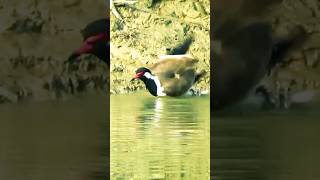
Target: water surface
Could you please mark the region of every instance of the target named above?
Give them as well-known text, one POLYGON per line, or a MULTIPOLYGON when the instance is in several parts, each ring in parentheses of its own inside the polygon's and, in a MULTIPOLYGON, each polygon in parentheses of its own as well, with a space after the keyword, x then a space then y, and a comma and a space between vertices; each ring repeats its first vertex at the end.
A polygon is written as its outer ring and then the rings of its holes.
POLYGON ((75 98, 64 101, 55 101, 31 103, 7 104, 0 105, 0 112, 1 116, 0 121, 0 179, 7 180, 89 180, 107 179, 108 173, 108 127, 109 123, 108 108, 108 98, 104 96, 87 96, 89 97, 75 98))
POLYGON ((275 110, 267 111, 259 110, 255 107, 245 105, 235 108, 214 113, 213 119, 211 123, 211 133, 212 151, 211 155, 212 171, 213 180, 313 180, 320 179, 320 173, 319 169, 320 165, 320 117, 320 103, 311 103, 302 105, 295 106, 288 110, 275 110))
POLYGON ((157 98, 145 93, 122 95, 115 95, 110 97, 111 115, 111 146, 110 150, 111 156, 110 162, 111 168, 111 179, 132 179, 147 180, 151 179, 196 180, 204 180, 209 179, 210 153, 210 121, 209 116, 210 110, 210 105, 209 97, 165 98, 157 98))

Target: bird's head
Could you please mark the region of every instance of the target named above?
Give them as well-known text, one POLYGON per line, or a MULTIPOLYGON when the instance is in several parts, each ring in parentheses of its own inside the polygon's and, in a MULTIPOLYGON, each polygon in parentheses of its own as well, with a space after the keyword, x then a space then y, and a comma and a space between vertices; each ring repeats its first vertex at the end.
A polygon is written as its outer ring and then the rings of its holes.
POLYGON ((152 75, 150 70, 149 69, 144 67, 141 67, 137 69, 135 73, 136 73, 135 76, 130 80, 132 81, 136 79, 140 79, 143 80, 147 78, 152 75))
POLYGON ((107 19, 102 19, 93 22, 86 26, 86 28, 82 30, 83 40, 83 41, 79 48, 77 49, 69 56, 68 61, 73 61, 78 57, 83 54, 92 54, 109 64, 109 59, 108 55, 110 50, 109 49, 109 35, 108 37, 109 20, 107 19))

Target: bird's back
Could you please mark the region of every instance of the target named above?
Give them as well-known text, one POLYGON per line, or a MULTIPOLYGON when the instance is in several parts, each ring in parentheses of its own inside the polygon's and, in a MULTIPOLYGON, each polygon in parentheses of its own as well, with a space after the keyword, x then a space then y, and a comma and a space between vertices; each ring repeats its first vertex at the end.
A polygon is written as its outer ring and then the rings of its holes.
POLYGON ((246 95, 260 80, 266 73, 269 62, 270 62, 272 45, 271 28, 268 23, 260 22, 252 22, 234 31, 229 37, 222 40, 221 54, 213 53, 213 85, 212 89, 213 89, 214 107, 218 107, 238 101, 246 95))
POLYGON ((170 96, 178 96, 183 94, 188 91, 190 87, 194 84, 195 76, 196 76, 195 67, 194 67, 197 62, 196 59, 189 55, 166 55, 161 57, 160 56, 160 60, 150 68, 152 73, 157 76, 165 89, 165 93, 170 96))

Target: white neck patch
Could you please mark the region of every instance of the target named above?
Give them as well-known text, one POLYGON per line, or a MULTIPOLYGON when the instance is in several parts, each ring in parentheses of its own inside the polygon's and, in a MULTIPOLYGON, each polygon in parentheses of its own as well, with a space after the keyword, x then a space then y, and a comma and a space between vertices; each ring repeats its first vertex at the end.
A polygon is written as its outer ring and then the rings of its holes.
POLYGON ((166 96, 166 93, 163 92, 164 88, 162 87, 160 82, 157 76, 154 76, 149 73, 150 72, 145 72, 143 76, 144 76, 148 79, 152 79, 155 83, 157 87, 157 96, 166 96))

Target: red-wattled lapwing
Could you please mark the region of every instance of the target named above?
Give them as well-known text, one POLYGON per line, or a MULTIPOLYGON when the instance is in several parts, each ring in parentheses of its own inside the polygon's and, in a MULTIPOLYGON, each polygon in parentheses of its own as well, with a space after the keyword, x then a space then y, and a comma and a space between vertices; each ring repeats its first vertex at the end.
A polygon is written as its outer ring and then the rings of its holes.
POLYGON ((251 90, 254 90, 255 87, 268 72, 274 67, 276 63, 281 62, 289 48, 302 41, 303 37, 303 33, 298 33, 297 35, 293 36, 288 39, 275 42, 272 36, 271 24, 267 22, 250 21, 238 27, 229 29, 229 32, 225 33, 225 36, 219 39, 219 43, 213 43, 213 47, 217 47, 211 49, 211 58, 213 62, 213 70, 211 76, 212 79, 211 88, 213 96, 211 96, 212 108, 217 109, 237 103, 246 97, 251 90))
POLYGON ((154 96, 180 96, 186 94, 193 84, 197 82, 205 73, 205 71, 198 72, 194 69, 198 61, 190 55, 184 54, 188 49, 192 41, 192 38, 188 38, 185 42, 178 47, 171 50, 171 52, 167 55, 160 56, 159 61, 148 68, 144 67, 141 67, 136 70, 136 74, 132 80, 139 79, 143 81, 146 86, 147 90, 154 96))
POLYGON ((260 80, 266 73, 271 57, 272 43, 271 28, 268 23, 260 22, 251 22, 253 23, 246 24, 239 28, 230 30, 228 37, 224 37, 218 44, 213 44, 213 47, 217 47, 211 49, 211 58, 213 62, 213 69, 211 77, 213 78, 211 85, 211 89, 213 92, 212 100, 213 108, 220 108, 234 103, 244 98, 247 94, 260 80))
POLYGON ((69 62, 73 61, 79 56, 83 54, 92 54, 94 55, 109 65, 110 63, 110 57, 109 38, 109 34, 110 20, 108 19, 100 19, 95 21, 88 24, 81 32, 83 37, 83 41, 82 45, 71 54, 68 59, 69 62))

